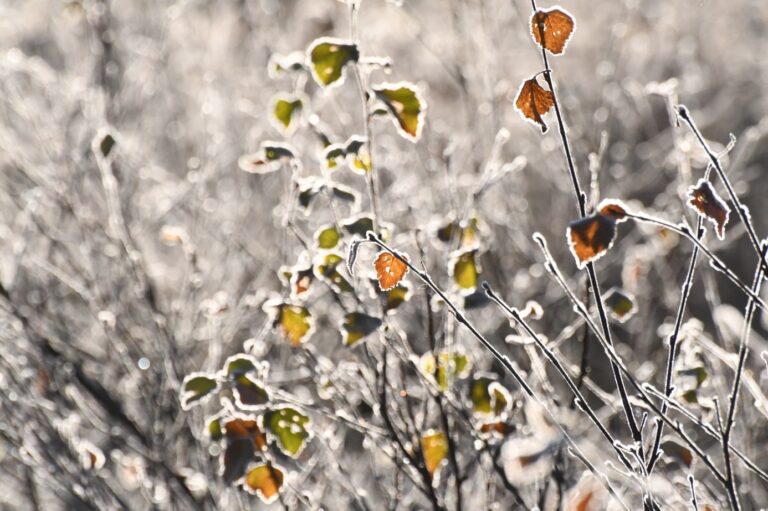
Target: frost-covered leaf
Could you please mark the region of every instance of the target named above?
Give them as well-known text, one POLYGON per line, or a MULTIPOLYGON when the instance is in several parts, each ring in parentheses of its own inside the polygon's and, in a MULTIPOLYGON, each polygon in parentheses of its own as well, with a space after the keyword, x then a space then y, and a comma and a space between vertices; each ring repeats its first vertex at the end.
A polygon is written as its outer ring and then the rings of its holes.
POLYGON ((277 439, 278 446, 286 455, 296 458, 302 451, 311 435, 310 427, 311 423, 310 418, 296 409, 291 407, 282 407, 264 413, 264 425, 267 431, 277 439))
POLYGON ((427 105, 418 87, 414 84, 407 82, 385 83, 374 86, 372 90, 377 98, 382 101, 392 116, 399 133, 405 138, 413 142, 419 141, 424 125, 427 105))
POLYGON ((191 373, 185 377, 182 383, 180 397, 182 410, 187 410, 196 405, 201 403, 203 399, 217 389, 218 385, 215 375, 200 373, 191 373))
POLYGON ((477 252, 477 248, 470 248, 457 251, 452 254, 449 263, 451 274, 455 283, 461 290, 470 292, 475 290, 478 284, 478 278, 480 270, 476 260, 477 252))
POLYGON ((335 225, 329 224, 320 227, 315 232, 314 237, 317 247, 321 249, 327 250, 335 248, 338 244, 341 238, 341 236, 335 225))
MULTIPOLYGON (((383 291, 387 291, 393 288, 401 282, 405 277, 408 271, 408 267, 406 263, 392 253, 385 251, 379 253, 374 262, 374 266, 380 289, 383 291)), ((402 254, 400 257, 405 258, 402 254)))
POLYGON ((628 320, 635 314, 636 310, 635 297, 619 288, 612 288, 603 295, 603 300, 613 318, 622 323, 628 320))
POLYGON ((446 459, 449 449, 447 437, 443 432, 439 431, 430 430, 421 438, 421 443, 424 461, 426 468, 430 475, 434 478, 446 459))
POLYGON ((706 179, 701 179, 696 185, 689 188, 688 193, 688 205, 692 208, 696 210, 698 214, 709 220, 715 227, 716 233, 719 239, 724 239, 725 231, 725 226, 728 221, 730 213, 730 209, 727 204, 717 193, 710 183, 706 179))
POLYGON ((531 18, 531 33, 536 43, 545 48, 550 52, 554 54, 562 54, 575 28, 575 22, 572 15, 560 7, 556 7, 549 9, 541 9, 536 11, 531 18))
POLYGON ((314 323, 311 315, 308 309, 303 306, 275 301, 268 301, 264 306, 264 310, 273 318, 273 327, 279 327, 282 333, 292 346, 297 347, 308 339, 312 332, 314 323))
POLYGON ((316 82, 322 87, 339 86, 344 80, 347 65, 359 61, 359 52, 357 46, 354 42, 342 39, 322 37, 314 41, 307 50, 307 61, 316 82))
POLYGON ((245 155, 239 158, 238 163, 239 168, 245 172, 257 174, 265 174, 279 170, 283 164, 288 163, 296 157, 297 151, 291 146, 285 143, 270 141, 263 141, 258 152, 245 155))
POLYGON ((339 254, 335 252, 331 252, 326 254, 318 256, 315 262, 315 276, 319 279, 329 284, 332 288, 338 292, 352 292, 355 290, 347 278, 340 272, 340 267, 343 267, 344 258, 339 254))
POLYGON ((243 485, 249 492, 258 496, 263 503, 270 504, 276 500, 284 482, 284 474, 282 469, 272 464, 266 463, 250 467, 244 478, 243 485))
POLYGON ((291 94, 280 93, 272 98, 270 112, 270 120, 277 130, 286 135, 293 132, 298 124, 305 104, 305 99, 299 96, 291 94))
POLYGON ((515 107, 526 120, 539 126, 542 133, 548 132, 548 127, 543 119, 543 115, 547 113, 554 105, 554 98, 552 92, 545 89, 539 85, 536 77, 523 81, 516 96, 515 107))
POLYGON ((378 318, 359 312, 353 312, 345 315, 344 319, 340 322, 340 329, 342 333, 342 343, 348 346, 352 346, 365 337, 377 330, 382 324, 382 320, 378 318))

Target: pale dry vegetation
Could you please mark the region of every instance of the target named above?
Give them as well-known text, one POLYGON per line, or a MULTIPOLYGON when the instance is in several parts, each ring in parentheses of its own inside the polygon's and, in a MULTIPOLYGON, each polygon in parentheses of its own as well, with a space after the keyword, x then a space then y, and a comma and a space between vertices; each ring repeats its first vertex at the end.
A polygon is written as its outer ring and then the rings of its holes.
POLYGON ((359 4, 334 0, 6 0, 0 3, 0 504, 1 509, 555 509, 762 509, 768 502, 768 296, 759 262, 768 232, 768 4, 763 0, 560 0, 577 24, 562 54, 543 53, 531 33, 532 3, 526 0, 364 0, 359 4), (340 57, 341 79, 327 89, 308 67, 323 52, 340 57), (274 118, 276 94, 285 99, 278 112, 290 130, 274 118), (533 106, 518 91, 539 94, 533 106), (713 221, 698 216, 689 196, 713 221))

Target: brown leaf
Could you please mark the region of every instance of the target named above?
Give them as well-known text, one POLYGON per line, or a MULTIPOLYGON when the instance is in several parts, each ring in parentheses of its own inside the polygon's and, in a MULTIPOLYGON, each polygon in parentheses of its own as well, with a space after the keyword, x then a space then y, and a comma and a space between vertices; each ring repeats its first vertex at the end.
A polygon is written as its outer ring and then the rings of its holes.
POLYGON ((627 219, 627 207, 620 200, 605 200, 600 203, 597 208, 599 213, 610 218, 616 222, 621 222, 627 219))
POLYGON ((546 90, 539 85, 535 76, 534 77, 522 83, 516 97, 515 104, 516 108, 526 120, 538 125, 541 129, 542 133, 546 133, 548 127, 541 117, 548 112, 554 104, 553 93, 546 90))
POLYGON ((386 291, 391 289, 397 285, 406 275, 408 267, 405 263, 389 252, 383 251, 377 257, 374 263, 379 284, 382 291, 386 291))
POLYGON ((709 182, 702 178, 696 185, 689 188, 688 193, 689 200, 688 205, 696 210, 701 215, 705 217, 715 225, 717 237, 722 240, 724 237, 724 228, 728 221, 730 210, 726 203, 716 192, 709 182))
POLYGON ((562 54, 572 34, 575 27, 575 22, 573 17, 563 9, 556 7, 549 10, 538 10, 531 16, 531 32, 535 41, 553 54, 562 54))
POLYGON ((248 463, 253 459, 256 453, 264 450, 267 446, 267 436, 261 429, 255 417, 248 416, 231 418, 225 422, 224 427, 226 446, 222 456, 222 475, 225 483, 231 483, 242 476, 248 463))
POLYGON ((571 251, 576 259, 578 268, 582 268, 588 263, 598 259, 612 246, 616 233, 616 222, 611 218, 599 213, 571 222, 568 227, 566 234, 571 251))

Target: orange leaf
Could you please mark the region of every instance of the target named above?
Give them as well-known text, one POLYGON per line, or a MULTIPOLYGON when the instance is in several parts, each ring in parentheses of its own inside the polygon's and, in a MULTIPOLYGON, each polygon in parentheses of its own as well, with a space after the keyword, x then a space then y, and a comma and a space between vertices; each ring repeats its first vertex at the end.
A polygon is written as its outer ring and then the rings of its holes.
POLYGON ((553 54, 562 54, 572 34, 575 27, 575 22, 573 17, 566 11, 557 7, 549 10, 539 10, 534 13, 531 18, 531 32, 535 41, 553 54))
POLYGON ((265 503, 269 504, 276 499, 283 484, 284 479, 283 470, 268 463, 266 464, 260 464, 250 469, 244 479, 244 486, 249 492, 254 493, 265 503))
POLYGON ((722 200, 707 180, 701 179, 696 185, 689 188, 688 193, 689 200, 688 205, 697 210, 698 213, 706 218, 715 225, 717 235, 719 239, 724 239, 724 229, 729 219, 730 209, 723 199, 722 200))
POLYGON ((382 291, 390 290, 394 287, 404 278, 408 271, 408 267, 405 263, 389 252, 383 251, 377 257, 374 263, 379 284, 382 291))
POLYGON ((616 223, 611 217, 597 213, 587 217, 571 222, 568 227, 566 234, 571 251, 576 259, 578 268, 582 268, 588 263, 598 259, 612 246, 616 233, 616 223))
POLYGON ((548 112, 554 104, 553 93, 546 90, 539 85, 535 76, 534 77, 522 83, 516 97, 515 104, 516 108, 526 120, 538 125, 541 129, 542 133, 546 133, 548 127, 541 117, 548 112))

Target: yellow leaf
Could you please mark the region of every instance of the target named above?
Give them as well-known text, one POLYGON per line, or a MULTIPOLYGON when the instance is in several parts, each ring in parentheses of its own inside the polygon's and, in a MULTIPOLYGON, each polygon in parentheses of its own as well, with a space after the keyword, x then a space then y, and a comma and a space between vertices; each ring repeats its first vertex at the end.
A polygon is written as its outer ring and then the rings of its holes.
POLYGON ((276 466, 269 464, 260 464, 250 469, 247 473, 244 480, 244 485, 249 492, 254 493, 266 504, 273 502, 277 497, 282 487, 284 479, 284 475, 282 470, 276 466))
POLYGON ((422 438, 422 449, 425 466, 430 475, 434 478, 438 470, 445 460, 448 453, 448 443, 447 438, 443 432, 430 430, 422 438))

